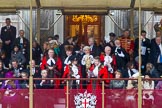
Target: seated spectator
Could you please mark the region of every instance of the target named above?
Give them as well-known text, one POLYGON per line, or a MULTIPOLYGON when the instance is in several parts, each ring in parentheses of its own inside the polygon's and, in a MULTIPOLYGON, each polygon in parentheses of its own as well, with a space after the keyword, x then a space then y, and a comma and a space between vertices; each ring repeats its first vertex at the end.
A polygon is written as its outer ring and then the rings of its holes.
POLYGON ((151 77, 151 75, 149 74, 145 74, 143 83, 142 84, 144 90, 143 91, 143 97, 144 101, 143 105, 148 107, 145 108, 152 108, 151 105, 153 104, 154 100, 153 94, 154 86, 155 86, 154 81, 148 79, 152 78, 151 77))
MULTIPOLYGON (((125 81, 123 80, 111 80, 110 83, 110 88, 113 89, 121 89, 125 88, 126 84, 125 86, 125 81)), ((116 70, 115 73, 115 77, 116 79, 121 78, 122 78, 122 71, 120 70, 116 70)))
POLYGON ((152 78, 160 78, 159 72, 158 72, 152 63, 147 63, 146 66, 146 72, 144 73, 149 74, 150 74, 152 78))
POLYGON ((0 40, 0 53, 5 50, 3 48, 3 43, 1 39, 0 40))
POLYGON ((30 45, 29 41, 25 36, 25 31, 23 30, 19 30, 19 36, 15 39, 14 46, 17 45, 19 46, 19 51, 21 51, 24 56, 26 60, 25 65, 28 65, 29 61, 30 53, 30 45))
POLYGON ((162 81, 158 81, 157 85, 156 85, 155 89, 160 90, 162 90, 162 81))
MULTIPOLYGON (((124 91, 125 85, 125 81, 123 80, 111 80, 110 83, 110 89, 114 89, 112 90, 110 90, 110 92, 112 96, 111 100, 112 98, 112 106, 113 108, 117 108, 119 104, 121 108, 126 108, 124 106, 124 102, 122 105, 121 102, 122 101, 125 99, 125 96, 122 95, 125 95, 125 89, 124 91)), ((122 78, 122 71, 118 69, 115 71, 115 78, 117 79, 122 78)))
POLYGON ((138 88, 138 84, 137 79, 139 75, 139 73, 134 73, 136 74, 133 74, 131 78, 135 79, 137 80, 128 80, 127 86, 126 89, 137 89, 138 88))
POLYGON ((4 68, 7 69, 9 68, 9 61, 6 56, 6 54, 3 50, 0 54, 0 61, 1 59, 4 65, 4 68))
POLYGON ((127 67, 124 71, 123 69, 123 78, 131 78, 133 75, 134 74, 138 73, 138 71, 135 67, 134 63, 133 62, 129 62, 127 63, 127 67))
POLYGON ((3 81, 3 83, 1 87, 1 89, 20 89, 19 81, 17 80, 12 80, 9 78, 14 78, 14 73, 11 71, 10 71, 5 74, 5 78, 8 78, 8 80, 3 81))
POLYGON ((19 47, 20 46, 16 45, 15 44, 14 49, 11 53, 11 59, 10 64, 13 60, 17 60, 17 61, 20 66, 24 66, 24 65, 26 61, 25 57, 24 56, 20 50, 19 52, 19 47))
POLYGON ((13 60, 11 63, 11 69, 10 70, 14 73, 14 77, 15 77, 19 78, 21 74, 20 73, 22 72, 23 68, 19 65, 17 60, 13 60))
MULTIPOLYGON (((36 66, 35 61, 36 60, 32 60, 31 64, 32 66, 32 74, 34 78, 37 78, 41 76, 41 70, 39 66, 36 66)), ((28 69, 29 71, 31 70, 29 69, 28 69)))
POLYGON ((21 74, 21 78, 24 80, 20 80, 20 88, 23 89, 28 89, 29 87, 29 80, 27 79, 28 77, 28 73, 23 71, 21 74))
MULTIPOLYGON (((53 85, 53 81, 49 80, 41 79, 43 80, 37 80, 36 83, 36 88, 39 89, 48 89, 53 88, 54 84, 53 85)), ((41 73, 41 78, 48 78, 48 71, 46 70, 42 70, 41 73)))
POLYGON ((134 73, 136 74, 133 74, 131 78, 135 79, 137 80, 128 80, 128 83, 126 89, 127 89, 126 94, 126 101, 125 99, 126 105, 125 103, 126 107, 127 108, 137 108, 137 91, 138 85, 137 78, 139 77, 139 73, 134 73))
MULTIPOLYGON (((146 70, 145 74, 150 74, 152 78, 160 78, 160 74, 159 73, 155 67, 152 63, 147 63, 146 66, 146 70)), ((156 80, 155 83, 155 85, 159 82, 156 80)))
MULTIPOLYGON (((5 68, 4 70, 3 63, 0 59, 0 78, 5 78, 5 75, 7 71, 5 68)), ((1 87, 3 80, 0 80, 0 87, 1 87)))

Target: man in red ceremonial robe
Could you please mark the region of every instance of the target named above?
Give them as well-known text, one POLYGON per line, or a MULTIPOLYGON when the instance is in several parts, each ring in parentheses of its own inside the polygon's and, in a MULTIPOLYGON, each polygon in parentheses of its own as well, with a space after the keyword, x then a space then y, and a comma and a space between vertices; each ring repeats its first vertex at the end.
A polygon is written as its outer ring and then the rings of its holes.
MULTIPOLYGON (((80 80, 79 80, 81 76, 81 69, 79 65, 78 67, 78 60, 76 56, 73 56, 69 59, 71 63, 65 66, 65 70, 63 76, 63 78, 74 78, 77 80, 70 80, 69 83, 69 88, 76 89, 76 88, 80 88, 81 87, 80 84, 80 80)), ((61 82, 64 83, 65 83, 65 81, 61 82)))
MULTIPOLYGON (((41 66, 42 71, 44 69, 48 69, 48 74, 51 75, 47 77, 51 78, 60 78, 62 73, 61 74, 62 64, 61 60, 57 55, 55 58, 54 54, 54 50, 53 49, 49 49, 48 52, 48 56, 43 58, 41 66), (53 73, 51 73, 52 70, 53 73)), ((61 81, 57 80, 53 82, 55 82, 55 88, 59 88, 60 84, 60 82, 61 81)))
POLYGON ((41 70, 46 69, 47 68, 49 63, 51 63, 51 61, 55 64, 58 70, 61 71, 62 67, 62 63, 61 59, 57 56, 54 55, 54 50, 53 49, 49 49, 48 51, 48 55, 43 57, 41 65, 41 70))
MULTIPOLYGON (((94 65, 91 66, 88 73, 88 78, 102 78, 100 79, 105 78, 109 78, 107 77, 112 78, 113 76, 114 75, 110 74, 109 73, 106 66, 102 65, 99 57, 98 56, 94 58, 94 65)), ((90 80, 88 85, 87 88, 88 89, 101 89, 101 84, 102 80, 98 80, 94 81, 95 80, 90 80)), ((108 86, 109 86, 110 80, 105 80, 105 85, 108 86)))
POLYGON ((103 66, 107 66, 108 67, 108 71, 111 73, 113 73, 114 70, 116 70, 116 61, 115 57, 111 52, 111 47, 110 46, 106 46, 104 51, 106 52, 102 53, 101 52, 100 59, 101 63, 105 65, 103 66))

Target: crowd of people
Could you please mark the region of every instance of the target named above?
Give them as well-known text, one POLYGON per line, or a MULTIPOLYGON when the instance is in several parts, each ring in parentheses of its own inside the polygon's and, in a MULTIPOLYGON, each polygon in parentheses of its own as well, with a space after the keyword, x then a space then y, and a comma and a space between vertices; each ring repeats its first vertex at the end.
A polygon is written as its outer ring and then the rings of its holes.
MULTIPOLYGON (((137 88, 137 81, 133 80, 129 80, 129 78, 138 78, 139 74, 138 69, 139 57, 138 53, 139 45, 139 38, 134 38, 130 36, 130 30, 124 30, 122 35, 117 37, 115 33, 109 33, 110 41, 104 41, 99 43, 101 44, 96 44, 94 37, 89 37, 87 41, 88 44, 82 43, 78 46, 78 36, 71 37, 67 37, 63 43, 59 42, 59 35, 48 37, 48 40, 44 42, 42 48, 36 40, 33 40, 31 43, 25 36, 25 30, 19 30, 18 38, 16 35, 16 27, 12 26, 10 18, 6 18, 6 26, 1 28, 0 53, 0 78, 8 78, 7 80, 0 80, 0 85, 1 89, 18 89, 20 88, 25 89, 29 88, 29 82, 26 78, 30 76, 29 65, 32 65, 32 74, 34 78, 72 78, 76 80, 69 80, 69 88, 75 89, 77 88, 92 89, 101 88, 101 81, 96 80, 94 81, 90 78, 116 78, 114 79, 123 78, 128 78, 128 80, 104 80, 105 84, 105 88, 109 89, 121 89, 125 88, 128 89, 137 88), (29 52, 29 45, 32 43, 32 61, 29 60, 30 56, 29 52), (9 78, 22 78, 24 80, 12 80, 9 78), (87 78, 90 80, 80 80, 80 78, 87 78)), ((142 63, 141 68, 143 78, 159 78, 162 74, 162 33, 162 19, 159 23, 155 25, 156 37, 151 40, 147 38, 147 34, 145 30, 141 31, 141 58, 142 63)), ((41 79, 39 80, 34 80, 34 88, 43 89, 55 89, 64 88, 66 85, 66 80, 49 80, 41 79)), ((144 89, 162 89, 162 85, 161 81, 144 80, 142 84, 144 89)))

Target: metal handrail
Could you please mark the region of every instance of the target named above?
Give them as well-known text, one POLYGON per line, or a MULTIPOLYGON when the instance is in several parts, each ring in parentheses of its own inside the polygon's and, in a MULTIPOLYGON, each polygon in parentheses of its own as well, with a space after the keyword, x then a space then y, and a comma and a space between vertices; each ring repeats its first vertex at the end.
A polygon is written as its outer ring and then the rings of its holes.
MULTIPOLYGON (((108 80, 139 80, 136 78, 137 79, 133 78, 81 78, 76 80, 99 80, 101 81, 108 80)), ((77 79, 75 78, 33 78, 33 80, 75 80, 77 79)), ((7 79, 14 80, 29 80, 29 78, 0 78, 0 80, 9 80, 7 79)), ((144 80, 162 80, 162 78, 147 78, 149 79, 145 78, 147 79, 143 78, 141 79, 144 80)))

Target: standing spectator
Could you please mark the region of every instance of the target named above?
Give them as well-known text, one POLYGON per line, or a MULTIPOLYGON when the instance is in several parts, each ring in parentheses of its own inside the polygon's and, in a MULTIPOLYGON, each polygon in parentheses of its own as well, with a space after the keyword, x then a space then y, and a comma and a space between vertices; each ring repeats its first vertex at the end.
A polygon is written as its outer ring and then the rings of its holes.
POLYGON ((53 37, 51 36, 48 37, 48 41, 49 43, 52 39, 53 41, 53 37))
POLYGON ((126 65, 129 60, 129 56, 127 52, 126 52, 124 48, 121 47, 121 45, 120 40, 115 40, 115 47, 113 53, 114 51, 116 61, 116 65, 117 69, 121 69, 121 70, 127 67, 126 66, 126 65))
MULTIPOLYGON (((146 39, 146 31, 142 30, 141 33, 141 50, 142 64, 142 72, 144 72, 146 68, 146 63, 149 62, 150 47, 151 43, 150 45, 150 41, 147 37, 146 39)), ((135 41, 135 45, 136 47, 134 49, 134 58, 138 57, 139 42, 139 38, 138 37, 135 41)))
POLYGON ((158 31, 156 32, 156 36, 155 38, 151 39, 151 46, 156 45, 156 37, 160 37, 162 37, 161 33, 162 32, 158 31))
POLYGON ((42 58, 48 56, 48 51, 50 48, 50 46, 48 42, 44 42, 43 45, 43 54, 42 58))
MULTIPOLYGON (((84 46, 83 50, 84 52, 84 54, 81 61, 82 77, 85 78, 87 77, 88 68, 89 69, 93 63, 93 57, 90 53, 90 47, 88 46, 84 46)), ((83 88, 86 88, 86 81, 84 81, 86 80, 82 81, 83 85, 83 88)))
POLYGON ((115 45, 114 41, 115 43, 116 34, 112 32, 110 34, 109 32, 110 40, 109 42, 106 42, 106 46, 110 46, 112 49, 115 45))
MULTIPOLYGON (((96 56, 94 59, 94 65, 92 65, 87 73, 87 77, 90 78, 102 78, 100 79, 104 78, 108 78, 110 76, 111 79, 113 77, 112 74, 109 73, 107 67, 101 64, 101 62, 99 56, 96 56)), ((91 89, 89 90, 94 89, 101 89, 101 81, 90 80, 88 86, 87 84, 87 89, 91 89)), ((111 80, 105 80, 104 83, 105 81, 105 86, 109 87, 110 81, 111 80)))
POLYGON ((152 44, 151 47, 151 51, 150 55, 154 55, 150 57, 151 62, 160 73, 161 76, 162 72, 162 43, 161 45, 162 40, 161 42, 161 36, 160 38, 159 36, 155 38, 155 40, 156 44, 152 44))
MULTIPOLYGON (((63 75, 62 78, 75 78, 76 80, 70 80, 70 82, 69 85, 70 83, 69 88, 75 89, 78 88, 80 88, 80 80, 78 80, 76 79, 80 79, 81 75, 81 69, 79 65, 78 64, 78 60, 76 56, 71 57, 71 61, 70 59, 71 63, 70 64, 65 66, 65 70, 63 75)), ((64 83, 65 83, 65 81, 61 82, 64 83)))
POLYGON ((159 23, 158 21, 154 26, 154 28, 155 32, 160 31, 162 34, 162 18, 159 23))
POLYGON ((11 52, 12 46, 15 40, 16 36, 16 27, 15 27, 11 25, 11 21, 10 18, 6 18, 5 22, 6 20, 6 26, 2 27, 1 30, 1 37, 3 44, 3 49, 5 50, 7 58, 10 59, 11 56, 11 52))
POLYGON ((105 53, 101 53, 100 57, 101 63, 102 63, 106 66, 108 67, 108 71, 111 73, 113 73, 116 66, 116 61, 114 55, 112 55, 111 51, 112 53, 112 51, 110 46, 106 46, 104 50, 105 53))
POLYGON ((71 63, 71 61, 70 60, 73 55, 72 54, 73 50, 73 46, 71 45, 66 45, 65 48, 66 55, 66 59, 64 61, 64 65, 62 66, 65 66, 71 63))
POLYGON ((57 71, 58 69, 60 73, 62 68, 62 63, 61 59, 57 56, 54 55, 54 50, 53 49, 49 49, 48 51, 48 55, 47 56, 43 58, 41 65, 41 69, 44 70, 42 69, 47 69, 49 64, 50 66, 51 64, 51 63, 55 65, 57 69, 57 71))
POLYGON ((68 36, 65 41, 60 47, 60 56, 62 61, 65 61, 66 57, 65 46, 68 45, 72 45, 73 39, 72 37, 68 36))
POLYGON ((94 56, 92 57, 100 56, 101 50, 96 44, 94 38, 93 37, 89 37, 88 40, 88 44, 90 48, 91 54, 92 55, 94 56))
POLYGON ((78 36, 74 36, 76 37, 73 37, 73 47, 74 45, 73 53, 77 55, 79 53, 80 47, 78 44, 78 36))
POLYGON ((25 32, 23 31, 25 30, 20 30, 19 33, 19 37, 16 38, 14 44, 15 45, 21 46, 20 47, 20 51, 22 52, 26 59, 26 64, 30 63, 29 62, 29 53, 30 55, 29 46, 29 40, 24 37, 25 32))
POLYGON ((129 54, 130 58, 131 61, 133 58, 134 44, 134 39, 131 37, 130 36, 129 30, 125 30, 123 34, 119 39, 121 43, 121 47, 125 49, 125 51, 129 54))
POLYGON ((32 48, 32 52, 33 56, 32 57, 34 61, 35 59, 36 65, 40 65, 41 61, 41 56, 42 58, 43 54, 42 50, 40 46, 37 42, 38 41, 33 41, 32 48))
POLYGON ((58 41, 57 42, 57 45, 61 46, 59 45, 63 44, 59 41, 59 35, 57 34, 55 35, 54 36, 54 40, 58 41))

